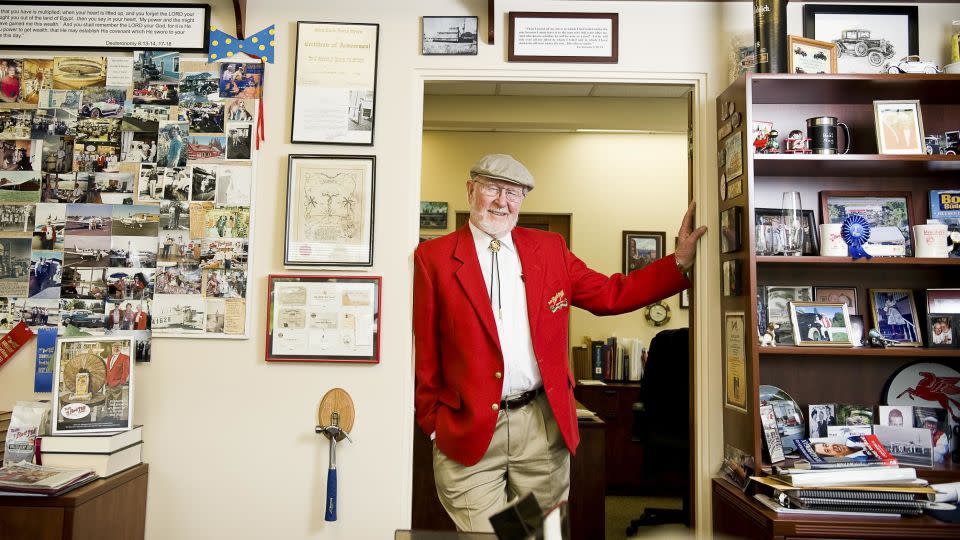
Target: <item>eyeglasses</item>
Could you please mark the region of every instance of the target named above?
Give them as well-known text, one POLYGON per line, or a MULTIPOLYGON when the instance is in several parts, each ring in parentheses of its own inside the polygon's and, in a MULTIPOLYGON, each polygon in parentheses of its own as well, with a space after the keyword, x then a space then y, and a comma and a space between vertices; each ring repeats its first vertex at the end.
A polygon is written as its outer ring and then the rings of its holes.
POLYGON ((495 198, 499 197, 501 192, 504 192, 507 200, 514 203, 519 202, 524 199, 525 195, 524 191, 519 189, 502 187, 494 184, 479 181, 475 181, 480 187, 482 193, 487 196, 495 198))

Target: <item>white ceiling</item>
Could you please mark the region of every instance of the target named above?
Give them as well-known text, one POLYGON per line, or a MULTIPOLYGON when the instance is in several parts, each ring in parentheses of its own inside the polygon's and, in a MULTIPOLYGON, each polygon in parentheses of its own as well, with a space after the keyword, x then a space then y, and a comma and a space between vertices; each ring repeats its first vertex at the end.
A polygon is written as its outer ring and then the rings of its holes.
POLYGON ((489 96, 581 97, 659 98, 675 98, 682 97, 690 91, 691 87, 687 85, 653 84, 594 84, 590 83, 542 82, 531 83, 527 82, 465 81, 430 81, 425 83, 425 95, 489 96))

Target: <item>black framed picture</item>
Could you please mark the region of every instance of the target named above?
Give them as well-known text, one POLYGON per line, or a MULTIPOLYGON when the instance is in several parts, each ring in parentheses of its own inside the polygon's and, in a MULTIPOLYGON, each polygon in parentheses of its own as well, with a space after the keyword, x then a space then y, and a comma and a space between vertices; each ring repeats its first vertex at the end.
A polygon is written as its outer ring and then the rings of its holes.
POLYGON ((720 238, 720 247, 721 253, 737 252, 741 247, 742 242, 741 219, 742 209, 738 205, 725 210, 720 213, 720 227, 721 231, 720 238))
POLYGON ((289 155, 288 168, 287 203, 284 249, 284 265, 291 266, 372 266, 375 187, 375 155, 289 155))
POLYGON ((423 16, 422 21, 423 28, 422 37, 422 55, 478 55, 478 17, 474 16, 447 17, 442 16, 423 16))
POLYGON ((928 314, 927 319, 927 334, 929 338, 929 347, 934 348, 958 348, 958 343, 957 324, 960 319, 957 314, 944 314, 928 314))
POLYGON ((375 112, 379 25, 372 23, 336 23, 297 21, 297 29, 291 143, 358 145, 372 146, 374 139, 375 112))
POLYGON ((448 202, 426 201, 421 201, 420 206, 420 228, 425 229, 446 229, 448 224, 448 202))
POLYGON ((665 247, 665 232, 633 231, 622 231, 623 265, 622 272, 626 274, 643 267, 663 257, 665 247))
MULTIPOLYGON (((779 233, 782 210, 775 208, 755 208, 754 218, 756 244, 755 251, 757 255, 775 255, 783 253, 782 238, 779 233)), ((802 251, 803 256, 814 256, 819 254, 819 238, 815 212, 811 210, 803 210, 803 229, 804 235, 802 251)))
POLYGON ((804 21, 804 37, 837 44, 837 73, 883 73, 905 56, 919 54, 918 37, 918 6, 807 4, 803 7, 804 21))

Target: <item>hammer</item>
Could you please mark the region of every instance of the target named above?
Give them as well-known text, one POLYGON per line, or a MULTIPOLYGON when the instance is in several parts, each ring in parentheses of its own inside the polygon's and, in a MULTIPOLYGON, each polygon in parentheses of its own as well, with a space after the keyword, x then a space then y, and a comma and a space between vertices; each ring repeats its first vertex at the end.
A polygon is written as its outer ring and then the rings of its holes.
POLYGON ((326 506, 325 517, 325 521, 336 521, 337 491, 336 452, 336 446, 337 442, 345 438, 349 441, 352 442, 347 432, 342 429, 339 424, 339 413, 334 411, 331 415, 331 424, 327 426, 318 425, 315 429, 316 433, 322 434, 330 440, 329 466, 327 484, 326 506))

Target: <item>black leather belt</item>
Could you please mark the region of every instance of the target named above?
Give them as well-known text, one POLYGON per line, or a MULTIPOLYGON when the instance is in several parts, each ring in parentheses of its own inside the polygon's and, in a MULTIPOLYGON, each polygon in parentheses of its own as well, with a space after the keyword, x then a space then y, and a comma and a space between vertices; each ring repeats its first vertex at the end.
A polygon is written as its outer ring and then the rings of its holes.
POLYGON ((500 401, 500 409, 518 409, 525 406, 531 402, 543 392, 543 387, 539 387, 536 389, 524 392, 514 397, 500 401))

